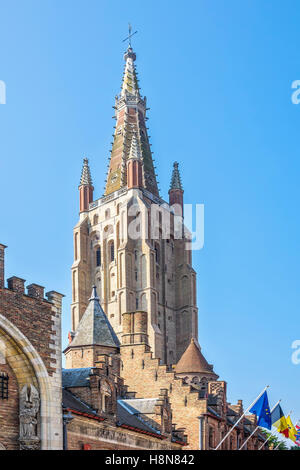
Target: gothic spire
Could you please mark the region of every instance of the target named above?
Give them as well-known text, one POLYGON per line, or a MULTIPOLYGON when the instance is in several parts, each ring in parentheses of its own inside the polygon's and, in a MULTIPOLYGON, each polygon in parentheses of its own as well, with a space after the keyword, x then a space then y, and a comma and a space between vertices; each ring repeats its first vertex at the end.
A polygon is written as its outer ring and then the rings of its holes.
POLYGON ((143 165, 143 175, 144 187, 155 196, 159 195, 149 139, 146 126, 146 97, 142 98, 140 92, 135 64, 136 56, 131 46, 129 46, 124 56, 125 62, 125 67, 120 96, 116 97, 115 108, 116 127, 114 134, 106 186, 105 195, 108 195, 122 188, 127 186, 127 161, 129 157, 136 140, 136 148, 143 165))
POLYGON ((183 190, 181 179, 179 171, 179 166, 178 162, 174 162, 173 167, 172 177, 171 179, 170 190, 176 189, 183 190))
POLYGON ((92 186, 93 184, 90 170, 89 166, 89 162, 87 158, 84 158, 83 162, 83 166, 81 176, 80 185, 87 185, 92 186))

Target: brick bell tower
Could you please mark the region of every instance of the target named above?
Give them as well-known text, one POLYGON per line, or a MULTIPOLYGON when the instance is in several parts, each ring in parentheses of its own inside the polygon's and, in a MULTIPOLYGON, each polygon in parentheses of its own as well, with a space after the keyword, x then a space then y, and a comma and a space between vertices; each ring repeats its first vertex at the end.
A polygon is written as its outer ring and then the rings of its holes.
POLYGON ((124 332, 128 327, 127 322, 130 315, 139 312, 147 317, 147 334, 149 346, 155 357, 165 364, 176 363, 190 343, 192 337, 197 338, 196 274, 192 267, 191 252, 185 249, 186 240, 174 232, 174 218, 177 213, 171 206, 183 209, 183 189, 179 172, 178 163, 174 163, 168 203, 159 194, 148 131, 146 125, 147 99, 141 95, 135 65, 136 55, 130 45, 124 55, 125 66, 120 94, 115 99, 115 116, 116 122, 104 195, 98 199, 93 199, 93 184, 87 158, 84 162, 79 189, 80 197, 79 220, 74 229, 74 262, 72 266, 72 338, 88 306, 92 286, 96 286, 101 306, 120 341, 124 332), (164 220, 169 220, 169 233, 165 232, 164 220))

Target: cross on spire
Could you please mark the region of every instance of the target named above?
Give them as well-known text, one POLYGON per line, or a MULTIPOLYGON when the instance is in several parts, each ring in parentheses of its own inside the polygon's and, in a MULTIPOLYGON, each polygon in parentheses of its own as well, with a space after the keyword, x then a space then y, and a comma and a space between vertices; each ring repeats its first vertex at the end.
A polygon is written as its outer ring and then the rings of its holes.
POLYGON ((132 31, 132 27, 130 23, 128 25, 128 29, 129 33, 128 37, 123 40, 123 42, 127 41, 128 39, 129 48, 131 48, 131 40, 132 36, 136 34, 137 32, 136 30, 133 34, 132 31))

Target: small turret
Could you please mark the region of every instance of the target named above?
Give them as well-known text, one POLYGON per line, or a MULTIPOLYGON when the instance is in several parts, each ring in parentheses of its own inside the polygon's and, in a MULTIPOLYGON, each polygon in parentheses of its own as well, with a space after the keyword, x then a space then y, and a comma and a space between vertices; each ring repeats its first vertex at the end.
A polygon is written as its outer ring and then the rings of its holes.
POLYGON ((91 176, 88 159, 84 157, 83 164, 83 165, 81 177, 79 188, 80 198, 80 213, 84 212, 89 210, 89 205, 93 200, 93 191, 94 189, 91 176))
POLYGON ((178 162, 174 162, 172 175, 169 193, 169 203, 171 207, 175 204, 176 204, 180 205, 183 212, 183 189, 181 181, 181 179, 179 171, 179 166, 178 162))

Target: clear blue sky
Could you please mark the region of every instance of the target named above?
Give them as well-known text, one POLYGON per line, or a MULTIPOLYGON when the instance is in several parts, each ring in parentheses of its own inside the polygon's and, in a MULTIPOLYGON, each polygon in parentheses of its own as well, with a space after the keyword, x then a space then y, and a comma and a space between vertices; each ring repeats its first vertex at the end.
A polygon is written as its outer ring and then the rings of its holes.
POLYGON ((179 160, 185 189, 185 203, 205 203, 205 247, 194 254, 194 265, 198 274, 199 337, 204 353, 222 379, 228 381, 228 399, 233 402, 242 397, 246 405, 267 384, 271 384, 270 397, 273 403, 281 398, 284 411, 294 410, 293 419, 300 418, 299 391, 300 366, 291 363, 291 341, 300 338, 299 304, 300 236, 299 207, 299 163, 300 107, 291 103, 291 82, 300 78, 299 32, 300 6, 298 1, 264 0, 125 1, 79 0, 0 0, 0 78, 7 84, 7 105, 0 105, 1 242, 7 245, 7 276, 17 275, 65 294, 63 320, 63 342, 65 346, 69 327, 69 310, 71 286, 70 269, 72 262, 72 230, 78 219, 78 186, 83 155, 90 159, 97 197, 102 194, 114 123, 112 119, 115 94, 119 92, 123 67, 124 38, 129 20, 139 32, 134 39, 140 83, 151 107, 149 124, 162 195, 166 199, 173 160, 179 160))

